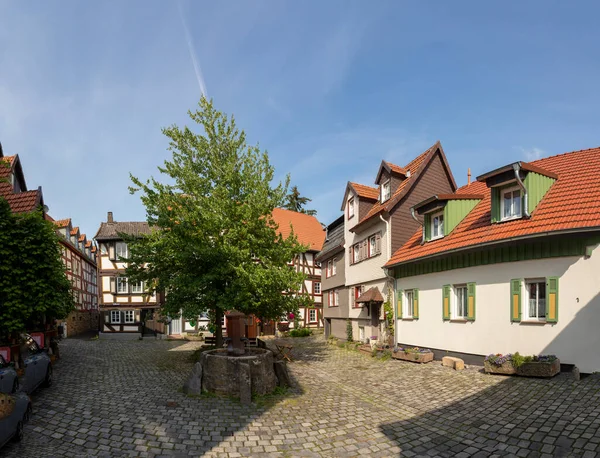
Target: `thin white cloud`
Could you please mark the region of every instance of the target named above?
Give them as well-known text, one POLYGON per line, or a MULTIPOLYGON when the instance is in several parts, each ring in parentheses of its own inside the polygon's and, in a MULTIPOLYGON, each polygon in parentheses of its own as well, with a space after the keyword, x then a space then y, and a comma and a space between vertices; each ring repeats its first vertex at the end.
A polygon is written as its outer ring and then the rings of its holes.
POLYGON ((528 162, 537 160, 546 155, 546 154, 542 149, 535 147, 530 148, 528 149, 521 147, 521 151, 525 158, 528 162))
POLYGON ((201 94, 206 98, 208 98, 208 94, 205 82, 201 68, 199 62, 197 58, 195 49, 186 21, 184 17, 182 6, 180 1, 178 1, 178 8, 181 21, 184 31, 187 45, 190 56, 193 66, 195 74, 201 94))

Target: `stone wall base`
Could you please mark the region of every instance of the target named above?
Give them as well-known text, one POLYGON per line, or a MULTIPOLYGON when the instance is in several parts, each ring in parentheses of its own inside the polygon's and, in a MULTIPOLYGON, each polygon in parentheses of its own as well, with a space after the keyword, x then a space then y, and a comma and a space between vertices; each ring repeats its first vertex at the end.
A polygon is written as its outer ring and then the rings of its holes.
POLYGON ((71 337, 85 332, 94 331, 98 331, 99 312, 97 310, 89 311, 85 311, 75 310, 68 315, 67 319, 58 321, 59 325, 66 323, 67 331, 67 337, 71 337))

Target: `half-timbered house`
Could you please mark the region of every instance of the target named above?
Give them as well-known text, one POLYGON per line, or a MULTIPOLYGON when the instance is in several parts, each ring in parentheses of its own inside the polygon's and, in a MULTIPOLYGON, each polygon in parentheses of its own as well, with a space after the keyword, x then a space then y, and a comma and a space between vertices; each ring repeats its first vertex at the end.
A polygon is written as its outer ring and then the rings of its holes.
POLYGON ((156 294, 147 294, 145 283, 129 281, 125 274, 127 264, 120 259, 128 257, 128 246, 121 235, 137 236, 150 233, 150 228, 147 222, 114 222, 112 212, 108 212, 107 222, 102 222, 94 238, 99 246, 99 256, 98 260, 99 274, 100 314, 100 332, 104 335, 124 334, 136 337, 144 332, 144 325, 158 314, 160 304, 156 294))
POLYGON ((87 240, 86 234, 80 234, 78 227, 73 227, 71 219, 55 220, 48 217, 56 227, 61 245, 62 259, 67 275, 72 285, 75 308, 66 319, 60 322, 63 326, 63 331, 66 336, 76 335, 86 331, 98 330, 99 309, 98 301, 97 254, 97 249, 91 240, 87 240))

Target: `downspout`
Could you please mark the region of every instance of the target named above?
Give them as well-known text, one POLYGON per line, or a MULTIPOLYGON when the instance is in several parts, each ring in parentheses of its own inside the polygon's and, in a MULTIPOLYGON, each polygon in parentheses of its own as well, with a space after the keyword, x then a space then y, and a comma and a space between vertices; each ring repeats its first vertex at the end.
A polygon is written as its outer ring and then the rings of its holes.
MULTIPOLYGON (((380 213, 379 217, 386 225, 387 254, 388 254, 386 262, 391 259, 391 241, 390 226, 390 222, 384 218, 380 213)), ((395 278, 389 275, 389 270, 384 267, 383 270, 386 277, 391 280, 393 285, 391 302, 394 312, 394 325, 396 322, 396 312, 395 314, 396 307, 395 300, 396 282, 395 278)), ((394 332, 394 347, 396 343, 396 332, 394 332)))
POLYGON ((530 215, 528 211, 528 195, 527 190, 519 175, 520 169, 520 163, 513 164, 513 168, 516 180, 523 193, 523 213, 526 218, 530 218, 530 215))
POLYGON ((425 242, 425 232, 423 223, 416 218, 414 207, 410 207, 412 208, 410 209, 412 218, 422 227, 422 237, 421 244, 422 246, 425 242))

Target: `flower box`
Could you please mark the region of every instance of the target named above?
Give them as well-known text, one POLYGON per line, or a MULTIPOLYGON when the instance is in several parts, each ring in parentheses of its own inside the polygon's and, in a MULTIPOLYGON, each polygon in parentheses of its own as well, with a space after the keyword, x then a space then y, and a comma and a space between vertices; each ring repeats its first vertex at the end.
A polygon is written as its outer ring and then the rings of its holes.
POLYGON ((516 368, 513 366, 512 361, 509 360, 500 365, 495 364, 487 361, 484 362, 484 368, 486 373, 496 374, 511 375, 516 374, 516 368))
POLYGON ((525 362, 520 365, 517 369, 517 374, 521 376, 534 377, 546 377, 550 378, 556 375, 560 372, 560 360, 556 358, 548 361, 537 361, 525 362))
POLYGON ((407 361, 421 363, 427 363, 433 361, 433 357, 434 355, 432 351, 428 349, 421 349, 416 347, 411 349, 404 349, 400 348, 396 349, 392 352, 392 358, 407 361))

